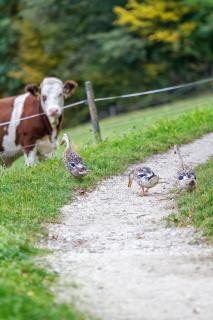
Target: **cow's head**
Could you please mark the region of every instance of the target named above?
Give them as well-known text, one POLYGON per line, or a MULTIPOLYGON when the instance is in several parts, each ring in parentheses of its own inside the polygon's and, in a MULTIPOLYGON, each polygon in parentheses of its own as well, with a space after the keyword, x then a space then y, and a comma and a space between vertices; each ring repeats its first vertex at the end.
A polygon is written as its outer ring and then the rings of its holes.
POLYGON ((25 90, 34 95, 39 95, 42 107, 44 111, 50 120, 51 123, 53 123, 61 116, 62 112, 62 108, 64 105, 64 98, 66 98, 73 94, 73 93, 77 87, 77 83, 72 80, 68 80, 63 83, 60 79, 53 77, 49 77, 44 79, 41 83, 39 87, 35 85, 28 85, 25 90))

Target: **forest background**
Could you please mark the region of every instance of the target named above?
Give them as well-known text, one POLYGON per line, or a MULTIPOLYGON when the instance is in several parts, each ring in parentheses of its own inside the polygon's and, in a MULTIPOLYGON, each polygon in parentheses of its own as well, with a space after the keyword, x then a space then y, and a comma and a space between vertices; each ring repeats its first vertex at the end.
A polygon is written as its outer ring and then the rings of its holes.
MULTIPOLYGON (((140 91, 193 81, 213 75, 213 0, 207 0, 114 0, 60 0, 0 0, 0 97, 16 94, 23 91, 24 86, 28 83, 40 83, 45 76, 53 75, 64 79, 75 79, 80 86, 72 101, 85 98, 84 82, 88 80, 93 81, 96 97, 122 94, 140 91)), ((157 98, 152 96, 145 100, 121 101, 116 101, 99 104, 98 108, 102 116, 121 111, 130 108, 130 104, 153 104, 157 98)), ((66 118, 73 125, 86 121, 89 117, 88 108, 82 107, 73 111, 69 110, 66 118)))

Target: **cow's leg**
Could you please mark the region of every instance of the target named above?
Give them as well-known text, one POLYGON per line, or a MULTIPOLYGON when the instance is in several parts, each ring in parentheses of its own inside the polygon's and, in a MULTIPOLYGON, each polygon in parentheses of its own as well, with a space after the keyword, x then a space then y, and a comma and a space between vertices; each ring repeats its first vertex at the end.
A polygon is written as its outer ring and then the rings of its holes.
POLYGON ((47 136, 42 139, 38 141, 37 142, 37 149, 38 159, 41 160, 46 160, 53 157, 55 154, 57 148, 57 144, 56 140, 53 140, 53 142, 50 141, 50 137, 48 136, 47 136))
POLYGON ((28 166, 32 166, 36 164, 37 160, 37 149, 35 146, 33 149, 29 150, 24 150, 25 164, 28 166))
POLYGON ((0 153, 0 166, 5 167, 3 168, 8 168, 13 164, 15 160, 19 158, 22 154, 21 150, 19 151, 15 154, 6 154, 6 155, 2 153, 0 153))

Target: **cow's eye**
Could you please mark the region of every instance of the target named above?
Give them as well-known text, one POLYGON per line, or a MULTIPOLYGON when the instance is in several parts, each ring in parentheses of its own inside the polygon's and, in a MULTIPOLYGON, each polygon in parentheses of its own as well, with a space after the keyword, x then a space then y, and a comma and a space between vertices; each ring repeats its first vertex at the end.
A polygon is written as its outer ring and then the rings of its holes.
POLYGON ((63 95, 63 93, 61 93, 60 92, 59 97, 62 97, 63 95))
POLYGON ((47 99, 47 96, 45 95, 44 96, 43 94, 42 99, 44 103, 47 99))

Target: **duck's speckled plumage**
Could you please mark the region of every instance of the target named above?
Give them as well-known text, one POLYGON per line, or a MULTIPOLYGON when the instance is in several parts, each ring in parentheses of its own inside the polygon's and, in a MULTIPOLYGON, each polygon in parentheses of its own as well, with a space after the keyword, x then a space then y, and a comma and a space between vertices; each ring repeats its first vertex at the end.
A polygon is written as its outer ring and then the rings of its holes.
POLYGON ((197 184, 195 171, 189 166, 185 164, 180 153, 179 147, 176 145, 175 144, 174 151, 176 155, 177 153, 180 163, 180 168, 177 173, 177 175, 178 185, 180 190, 193 191, 196 187, 197 184))
POLYGON ((139 167, 141 168, 137 168, 131 171, 129 175, 129 181, 128 186, 131 187, 133 180, 135 180, 137 184, 141 187, 142 191, 141 195, 146 195, 149 189, 157 185, 159 181, 159 176, 158 176, 148 167, 139 167))
POLYGON ((64 164, 69 173, 75 177, 81 177, 86 175, 89 171, 87 168, 87 166, 80 156, 72 149, 71 142, 69 136, 66 134, 64 134, 61 144, 65 142, 67 146, 64 152, 63 158, 64 164))
POLYGON ((196 175, 193 169, 189 168, 183 168, 178 171, 177 175, 179 186, 180 189, 183 190, 191 191, 196 188, 196 175))

